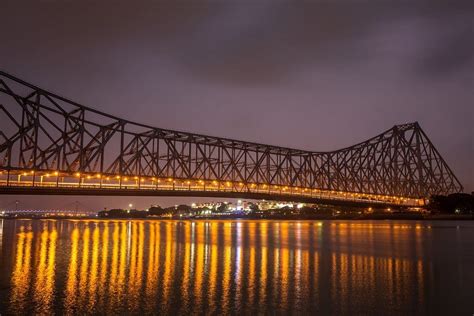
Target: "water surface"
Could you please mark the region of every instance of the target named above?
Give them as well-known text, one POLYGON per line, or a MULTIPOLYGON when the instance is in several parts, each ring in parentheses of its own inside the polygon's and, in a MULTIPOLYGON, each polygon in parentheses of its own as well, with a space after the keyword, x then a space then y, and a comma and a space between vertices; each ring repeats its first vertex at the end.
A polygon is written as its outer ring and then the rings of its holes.
POLYGON ((48 313, 104 314, 178 314, 206 313, 211 314, 310 312, 363 314, 367 313, 388 314, 456 314, 471 315, 474 311, 474 223, 449 221, 420 222, 406 221, 223 221, 32 220, 5 220, 1 222, 0 265, 0 310, 2 314, 48 313))

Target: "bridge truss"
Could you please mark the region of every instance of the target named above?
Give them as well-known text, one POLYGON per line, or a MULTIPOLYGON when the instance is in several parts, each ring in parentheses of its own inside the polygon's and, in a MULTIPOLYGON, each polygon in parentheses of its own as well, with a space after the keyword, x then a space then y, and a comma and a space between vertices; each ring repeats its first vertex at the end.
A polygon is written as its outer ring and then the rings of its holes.
POLYGON ((433 194, 445 194, 462 191, 462 186, 427 136, 417 123, 398 125, 368 140, 350 147, 330 152, 313 152, 157 128, 124 120, 82 105, 27 83, 4 72, 0 72, 0 193, 68 192, 81 192, 103 194, 114 191, 142 192, 151 195, 175 192, 192 195, 221 196, 226 193, 249 198, 262 196, 272 198, 300 197, 366 201, 416 204, 433 194))

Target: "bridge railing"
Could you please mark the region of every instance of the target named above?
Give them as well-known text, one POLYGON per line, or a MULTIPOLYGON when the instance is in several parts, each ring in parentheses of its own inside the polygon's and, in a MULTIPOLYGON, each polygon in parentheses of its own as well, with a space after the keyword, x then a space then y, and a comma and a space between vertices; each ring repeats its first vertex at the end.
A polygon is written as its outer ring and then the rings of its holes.
POLYGON ((154 191, 197 192, 206 192, 241 193, 244 197, 246 193, 255 194, 266 194, 284 198, 299 197, 317 198, 331 200, 394 204, 410 206, 422 206, 426 200, 407 197, 367 194, 329 190, 314 189, 302 187, 281 186, 258 183, 244 184, 240 182, 233 182, 205 181, 197 179, 184 179, 135 177, 105 176, 94 174, 82 174, 52 173, 19 171, 11 172, 3 170, 0 174, 0 187, 31 188, 42 188, 51 189, 52 193, 56 188, 69 189, 127 190, 154 191))

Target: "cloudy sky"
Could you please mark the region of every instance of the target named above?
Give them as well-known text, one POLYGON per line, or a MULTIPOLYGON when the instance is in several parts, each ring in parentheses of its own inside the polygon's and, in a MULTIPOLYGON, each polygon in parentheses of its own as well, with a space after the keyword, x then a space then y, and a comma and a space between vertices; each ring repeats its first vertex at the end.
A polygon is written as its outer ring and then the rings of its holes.
MULTIPOLYGON (((101 1, 38 1, 2 1, 0 13, 1 40, 0 53, 1 69, 58 94, 115 115, 155 126, 317 151, 333 150, 364 140, 397 124, 418 121, 469 192, 474 190, 474 1, 316 0, 247 0, 101 1)), ((84 202, 95 207, 125 206, 130 200, 142 208, 151 203, 175 204, 176 198, 86 198, 84 202)), ((52 199, 20 197, 25 205, 49 205, 52 199)), ((9 203, 16 197, 1 197, 0 205, 9 203)), ((61 198, 61 202, 77 200, 72 198, 61 198)))

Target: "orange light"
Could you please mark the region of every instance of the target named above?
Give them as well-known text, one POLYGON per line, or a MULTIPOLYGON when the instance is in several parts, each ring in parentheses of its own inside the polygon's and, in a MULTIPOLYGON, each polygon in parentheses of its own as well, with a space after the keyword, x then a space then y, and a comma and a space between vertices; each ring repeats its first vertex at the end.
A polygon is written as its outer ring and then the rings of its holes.
POLYGON ((75 175, 76 177, 80 177, 81 175, 80 171, 79 173, 78 171, 75 175))
POLYGON ((59 174, 58 171, 55 171, 54 174, 55 175, 57 176, 59 174))

